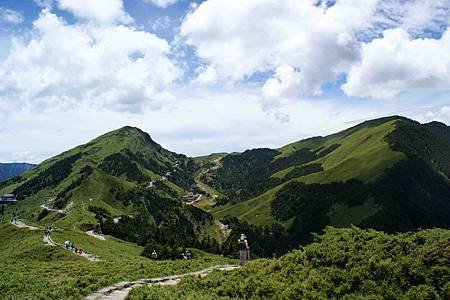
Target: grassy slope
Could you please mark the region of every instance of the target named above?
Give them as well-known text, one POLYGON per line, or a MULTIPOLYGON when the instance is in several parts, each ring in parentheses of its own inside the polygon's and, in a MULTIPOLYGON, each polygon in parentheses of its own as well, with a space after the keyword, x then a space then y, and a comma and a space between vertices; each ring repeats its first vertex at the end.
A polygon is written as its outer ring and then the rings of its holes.
POLYGON ((108 237, 106 241, 102 241, 77 231, 65 230, 61 233, 54 233, 53 236, 56 241, 62 242, 69 239, 82 246, 84 250, 101 256, 102 262, 91 262, 84 258, 78 257, 59 247, 55 247, 44 244, 43 239, 43 230, 36 230, 20 229, 8 224, 2 223, 0 228, 0 293, 3 299, 79 299, 102 287, 125 280, 132 280, 181 273, 231 261, 217 256, 208 255, 200 257, 203 253, 195 252, 200 256, 192 261, 152 261, 140 256, 141 247, 112 238, 108 237))
MULTIPOLYGON (((131 213, 130 208, 124 208, 122 204, 114 201, 109 193, 110 188, 117 185, 126 186, 132 186, 132 184, 119 178, 111 176, 100 171, 94 171, 86 182, 81 187, 74 190, 70 201, 73 202, 72 208, 67 216, 60 216, 57 219, 57 213, 52 212, 44 219, 39 223, 46 224, 53 224, 58 227, 69 228, 78 227, 84 223, 96 223, 94 215, 87 210, 90 205, 106 208, 112 215, 119 215, 131 213)), ((74 172, 55 189, 46 189, 18 203, 7 211, 6 217, 9 218, 14 213, 22 218, 29 220, 35 220, 37 216, 42 210, 41 205, 45 203, 49 197, 56 194, 72 181, 76 176, 74 172)))
POLYGON ((145 287, 133 289, 130 299, 440 299, 450 299, 450 231, 439 229, 393 235, 389 235, 371 230, 362 230, 354 228, 338 229, 328 228, 325 234, 314 243, 292 252, 278 259, 260 259, 249 262, 245 268, 223 273, 215 272, 204 278, 185 277, 176 287, 145 287))
POLYGON ((363 128, 347 136, 329 139, 324 144, 325 148, 334 144, 340 144, 341 146, 331 153, 323 158, 316 161, 322 164, 324 171, 306 176, 300 180, 306 183, 324 183, 336 181, 345 181, 353 178, 357 178, 365 182, 372 181, 381 174, 388 167, 405 157, 403 153, 392 151, 385 139, 386 135, 395 129, 395 121, 390 121, 378 126, 363 128))
MULTIPOLYGON (((85 154, 74 163, 71 174, 54 188, 47 188, 34 195, 27 198, 8 211, 7 217, 11 217, 13 213, 31 221, 42 211, 41 205, 45 203, 49 197, 55 196, 80 176, 79 171, 86 165, 92 166, 96 169, 80 187, 73 190, 70 200, 74 204, 69 216, 57 222, 56 226, 73 228, 85 223, 95 223, 94 215, 86 211, 90 205, 106 208, 113 215, 132 214, 132 207, 125 208, 122 204, 115 201, 110 192, 110 188, 120 186, 127 189, 132 188, 135 184, 127 181, 120 177, 112 176, 96 168, 97 164, 101 162, 104 158, 112 154, 117 153, 124 149, 144 153, 154 158, 158 163, 171 165, 175 163, 177 158, 175 154, 163 149, 157 144, 152 141, 146 140, 143 132, 135 128, 125 127, 99 137, 84 145, 79 146, 45 161, 33 170, 23 173, 22 177, 26 180, 35 176, 59 160, 81 152, 85 154)), ((186 193, 184 189, 165 179, 164 183, 180 195, 186 193)), ((142 171, 153 179, 162 178, 150 170, 139 166, 142 171)), ((16 186, 15 184, 2 188, 0 192, 12 192, 16 186)), ((42 223, 46 224, 50 222, 52 218, 45 218, 42 223)))
MULTIPOLYGON (((16 228, 8 224, 0 224, 0 292, 2 299, 37 298, 45 299, 54 298, 80 298, 98 288, 121 281, 179 273, 218 264, 226 260, 193 249, 194 254, 207 256, 191 262, 174 261, 164 262, 154 262, 140 256, 142 247, 110 237, 103 241, 89 236, 80 230, 82 224, 97 223, 92 212, 87 211, 90 205, 102 207, 108 210, 113 216, 133 214, 133 207, 124 207, 121 202, 114 200, 110 192, 110 188, 120 186, 126 189, 134 187, 135 183, 130 182, 121 177, 112 176, 95 167, 105 158, 124 149, 144 153, 153 158, 159 163, 173 166, 178 159, 177 155, 163 149, 158 145, 148 141, 137 129, 126 128, 105 135, 46 161, 33 170, 21 175, 25 180, 34 177, 57 161, 80 152, 86 153, 73 165, 71 174, 55 187, 44 189, 9 208, 3 219, 8 220, 15 214, 27 222, 41 228, 49 224, 63 229, 62 233, 55 232, 52 236, 56 242, 71 240, 88 252, 100 256, 103 261, 96 263, 92 263, 83 258, 77 257, 60 248, 45 245, 42 240, 43 230, 37 231, 16 228), (38 222, 35 217, 43 210, 40 206, 47 202, 48 198, 57 195, 79 177, 79 171, 86 165, 94 166, 94 171, 82 185, 72 190, 70 200, 72 204, 68 214, 65 215, 51 211, 48 216, 38 222)), ((179 194, 184 194, 186 190, 165 179, 163 183, 179 194)), ((153 179, 162 178, 150 170, 138 167, 153 179)), ((5 192, 14 190, 15 185, 10 185, 1 190, 5 192)))
POLYGON ((211 154, 202 156, 194 157, 193 159, 196 164, 202 165, 207 163, 216 159, 218 159, 228 154, 226 153, 213 153, 211 154))
MULTIPOLYGON (((395 128, 396 119, 387 119, 386 121, 366 126, 360 126, 326 137, 317 137, 294 143, 278 149, 281 153, 277 158, 286 157, 303 148, 317 149, 330 147, 335 144, 341 144, 338 148, 326 156, 310 163, 321 163, 324 171, 293 179, 305 183, 326 183, 336 181, 345 181, 355 177, 365 182, 372 181, 388 167, 405 157, 403 153, 392 151, 384 138, 395 128)), ((274 195, 286 184, 284 183, 252 199, 233 205, 227 205, 214 208, 210 211, 218 218, 228 215, 232 215, 258 225, 267 225, 273 222, 271 214, 271 202, 274 195)), ((283 178, 295 166, 291 166, 274 174, 275 177, 283 178)))

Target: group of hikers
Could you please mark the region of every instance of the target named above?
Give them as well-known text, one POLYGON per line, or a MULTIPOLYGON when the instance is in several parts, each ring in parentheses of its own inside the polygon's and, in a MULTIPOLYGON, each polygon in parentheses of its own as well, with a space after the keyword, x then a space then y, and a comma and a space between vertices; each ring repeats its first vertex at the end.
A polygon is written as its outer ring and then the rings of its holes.
MULTIPOLYGON (((64 244, 64 246, 67 250, 72 251, 79 255, 83 255, 83 251, 81 247, 76 247, 73 242, 69 241, 65 241, 64 244)), ((48 238, 49 238, 52 231, 52 227, 50 226, 46 226, 45 231, 45 237, 48 238)))
POLYGON ((81 247, 76 247, 73 242, 69 241, 65 241, 64 243, 64 247, 68 250, 70 251, 74 251, 76 254, 81 255, 83 254, 83 251, 81 247))
POLYGON ((190 252, 187 250, 181 254, 182 258, 185 260, 190 260, 192 259, 192 255, 191 252, 190 252))

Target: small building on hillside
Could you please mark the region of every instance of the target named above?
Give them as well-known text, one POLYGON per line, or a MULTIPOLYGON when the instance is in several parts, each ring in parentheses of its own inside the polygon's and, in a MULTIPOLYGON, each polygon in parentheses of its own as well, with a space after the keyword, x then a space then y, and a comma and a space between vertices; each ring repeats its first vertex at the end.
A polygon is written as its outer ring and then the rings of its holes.
POLYGON ((3 204, 12 204, 17 202, 15 195, 11 194, 5 194, 0 196, 0 203, 3 204))

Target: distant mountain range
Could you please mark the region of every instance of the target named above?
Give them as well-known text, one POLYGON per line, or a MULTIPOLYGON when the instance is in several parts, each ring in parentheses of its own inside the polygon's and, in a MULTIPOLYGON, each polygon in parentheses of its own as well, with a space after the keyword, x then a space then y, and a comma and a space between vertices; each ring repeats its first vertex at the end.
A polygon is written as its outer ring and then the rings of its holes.
POLYGON ((0 163, 0 181, 20 174, 31 169, 35 167, 37 165, 26 163, 0 163))
POLYGON ((394 116, 364 122, 341 132, 324 137, 315 137, 293 143, 278 149, 253 149, 240 153, 222 154, 193 158, 166 150, 152 140, 148 134, 134 127, 125 127, 106 134, 92 141, 49 159, 30 171, 0 183, 0 193, 13 192, 21 201, 18 205, 24 217, 41 218, 43 222, 54 222, 56 226, 75 226, 83 230, 96 228, 108 234, 144 245, 194 246, 210 251, 218 250, 218 242, 222 242, 222 252, 234 251, 234 241, 242 231, 252 236, 252 252, 261 256, 268 256, 277 251, 283 252, 309 241, 312 233, 321 231, 325 226, 346 227, 353 225, 393 232, 435 227, 450 228, 450 126, 436 122, 422 124, 403 117, 394 116), (191 191, 202 191, 207 200, 198 204, 202 209, 186 204, 182 197, 191 191), (39 205, 45 203, 56 208, 71 208, 68 217, 52 213, 41 215, 39 205), (231 235, 224 234, 223 225, 231 229, 231 235))

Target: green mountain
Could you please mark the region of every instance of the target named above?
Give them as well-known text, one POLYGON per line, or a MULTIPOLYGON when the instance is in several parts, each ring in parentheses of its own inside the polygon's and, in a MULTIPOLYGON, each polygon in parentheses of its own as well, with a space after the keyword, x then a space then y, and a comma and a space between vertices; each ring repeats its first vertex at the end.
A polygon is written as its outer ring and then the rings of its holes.
POLYGON ((450 227, 450 166, 450 127, 438 122, 423 124, 401 117, 394 116, 365 122, 341 132, 325 137, 316 137, 293 143, 279 149, 255 149, 227 155, 220 160, 218 168, 210 171, 201 177, 202 182, 216 189, 224 195, 210 211, 237 231, 252 231, 257 229, 250 224, 262 226, 268 234, 264 240, 270 239, 271 233, 278 232, 277 243, 260 247, 266 256, 273 248, 294 247, 311 239, 310 232, 319 232, 327 225, 346 227, 352 224, 365 228, 373 228, 390 232, 414 230, 418 228, 450 227), (284 228, 286 233, 278 234, 284 228))
POLYGON ((4 180, 11 177, 18 175, 35 167, 37 165, 26 163, 0 163, 0 180, 4 180))
POLYGON ((274 252, 282 253, 310 241, 312 232, 319 232, 328 225, 339 227, 357 226, 393 232, 435 227, 450 228, 450 128, 444 124, 436 122, 423 124, 401 117, 394 116, 365 122, 333 135, 302 140, 277 149, 254 149, 239 153, 218 153, 196 158, 191 158, 168 151, 152 140, 149 135, 136 128, 125 127, 109 133, 48 160, 29 171, 0 183, 0 193, 14 193, 21 202, 7 210, 7 214, 63 228, 74 228, 81 231, 95 230, 145 247, 143 254, 148 256, 151 249, 159 248, 170 257, 177 247, 196 247, 208 251, 228 254, 235 251, 235 240, 241 231, 252 237, 252 252, 259 256, 270 256, 274 252), (183 196, 189 192, 201 194, 198 202, 187 204, 183 196))
POLYGON ((439 229, 414 231, 418 228, 450 227, 450 127, 438 122, 423 124, 401 117, 391 117, 365 122, 336 134, 299 141, 278 149, 254 149, 239 153, 219 153, 193 158, 165 150, 139 129, 125 126, 48 160, 29 171, 0 182, 0 193, 14 193, 20 201, 6 208, 0 205, 0 219, 19 218, 36 229, 19 228, 7 222, 0 222, 0 283, 6 299, 29 298, 31 294, 39 298, 81 298, 100 288, 122 281, 185 272, 234 260, 206 253, 216 252, 230 256, 236 255, 236 240, 242 231, 249 237, 252 258, 278 256, 293 250, 279 259, 258 259, 242 269, 225 274, 213 273, 206 279, 188 277, 181 282, 179 288, 141 288, 132 291, 131 298, 285 298, 368 298, 447 299, 449 291, 448 248, 449 230, 439 229), (90 254, 98 255, 100 260, 95 263, 59 247, 47 245, 42 237, 46 225, 55 228, 51 238, 60 244, 69 239, 90 254), (194 261, 171 260, 187 247, 194 252, 194 261), (203 196, 187 203, 184 197, 190 191, 203 196), (156 248, 159 261, 148 259, 156 248), (102 234, 101 238, 88 232, 90 229, 102 234), (322 236, 312 235, 326 230, 322 236), (407 232, 393 235, 387 233, 407 232))
POLYGON ((185 156, 168 151, 152 140, 149 135, 136 128, 125 127, 99 137, 90 142, 63 153, 44 162, 29 172, 0 183, 0 191, 13 193, 20 200, 18 205, 8 210, 22 218, 64 228, 77 228, 84 231, 95 229, 122 239, 144 245, 171 245, 171 247, 202 246, 212 244, 209 240, 203 241, 203 228, 211 225, 212 216, 200 209, 186 205, 180 199, 194 184, 191 167, 193 161, 185 156))

